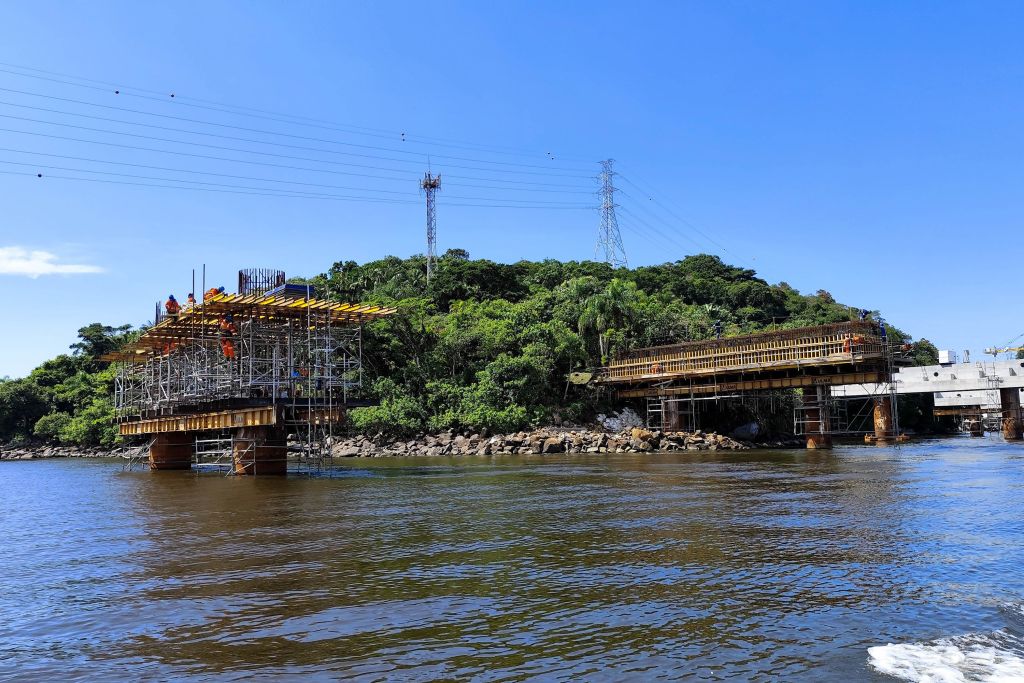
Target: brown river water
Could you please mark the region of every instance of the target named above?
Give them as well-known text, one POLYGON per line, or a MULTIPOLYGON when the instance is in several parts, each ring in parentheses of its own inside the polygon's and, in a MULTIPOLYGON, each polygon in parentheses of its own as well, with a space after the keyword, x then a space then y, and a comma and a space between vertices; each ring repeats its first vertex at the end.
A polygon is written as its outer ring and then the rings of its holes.
POLYGON ((52 681, 193 680, 215 681, 668 680, 1024 681, 1024 446, 993 438, 927 441, 894 449, 846 446, 827 454, 802 451, 639 455, 344 460, 331 478, 242 478, 215 474, 126 472, 110 459, 0 462, 0 680, 52 681))

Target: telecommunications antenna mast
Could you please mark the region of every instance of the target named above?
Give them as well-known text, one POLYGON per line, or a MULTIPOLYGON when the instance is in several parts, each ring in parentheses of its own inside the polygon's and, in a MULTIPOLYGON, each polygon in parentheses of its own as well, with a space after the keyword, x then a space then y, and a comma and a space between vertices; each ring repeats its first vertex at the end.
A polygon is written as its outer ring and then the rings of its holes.
POLYGON ((426 232, 427 236, 426 273, 428 283, 436 264, 436 224, 435 193, 440 187, 441 178, 439 173, 436 177, 428 171, 421 182, 421 189, 425 192, 426 200, 426 232))

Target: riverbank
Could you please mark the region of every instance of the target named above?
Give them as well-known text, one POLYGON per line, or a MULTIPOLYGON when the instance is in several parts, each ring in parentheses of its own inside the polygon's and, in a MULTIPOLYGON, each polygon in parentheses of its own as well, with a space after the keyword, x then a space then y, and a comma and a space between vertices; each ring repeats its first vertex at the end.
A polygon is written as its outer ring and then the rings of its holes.
POLYGON ((121 457, 132 449, 124 447, 108 448, 99 447, 59 446, 40 444, 32 444, 20 446, 0 445, 0 460, 22 460, 60 458, 98 458, 121 457))
POLYGON ((552 454, 579 454, 699 451, 727 451, 766 447, 771 448, 792 447, 787 440, 755 445, 711 432, 665 432, 636 427, 615 432, 582 428, 544 428, 507 434, 490 435, 486 431, 478 433, 450 431, 435 435, 423 435, 407 440, 389 440, 380 435, 376 437, 357 436, 341 440, 332 450, 336 457, 437 456, 552 454))
MULTIPOLYGON (((358 435, 336 439, 331 451, 335 457, 442 456, 549 454, 578 454, 748 450, 756 448, 803 448, 803 442, 800 438, 789 437, 758 443, 738 440, 712 432, 667 432, 634 427, 614 432, 583 428, 544 428, 507 434, 496 434, 448 431, 437 434, 420 435, 415 438, 396 440, 379 435, 373 436, 358 435)), ((30 444, 17 446, 0 445, 0 460, 20 460, 62 458, 95 458, 120 457, 137 447, 91 448, 30 444)))

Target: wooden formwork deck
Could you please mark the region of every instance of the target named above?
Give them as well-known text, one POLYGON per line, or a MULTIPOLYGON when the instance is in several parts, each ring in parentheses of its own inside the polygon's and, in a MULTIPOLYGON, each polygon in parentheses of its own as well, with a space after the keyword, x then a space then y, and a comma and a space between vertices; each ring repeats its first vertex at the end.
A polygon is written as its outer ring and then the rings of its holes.
POLYGON ((624 383, 647 384, 664 381, 677 382, 691 380, 705 384, 712 378, 764 373, 776 375, 792 375, 811 368, 826 374, 833 369, 837 374, 846 373, 852 368, 865 371, 879 371, 885 367, 885 348, 876 324, 868 322, 851 322, 830 325, 771 332, 732 338, 693 342, 637 350, 617 359, 599 371, 595 381, 608 384, 624 383))
POLYGON ((244 408, 221 411, 149 418, 119 423, 119 433, 124 436, 177 432, 187 432, 221 430, 248 427, 270 426, 291 420, 314 425, 344 422, 347 410, 343 407, 321 407, 299 408, 286 416, 281 415, 282 407, 270 405, 252 408, 244 408))

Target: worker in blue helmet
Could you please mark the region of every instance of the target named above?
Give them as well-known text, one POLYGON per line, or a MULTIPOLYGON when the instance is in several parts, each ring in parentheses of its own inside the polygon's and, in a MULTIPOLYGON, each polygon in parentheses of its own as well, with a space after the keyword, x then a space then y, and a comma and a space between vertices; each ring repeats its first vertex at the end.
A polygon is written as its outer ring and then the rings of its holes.
POLYGON ((181 308, 174 295, 170 294, 165 304, 165 309, 168 316, 173 317, 177 317, 180 312, 181 308))

